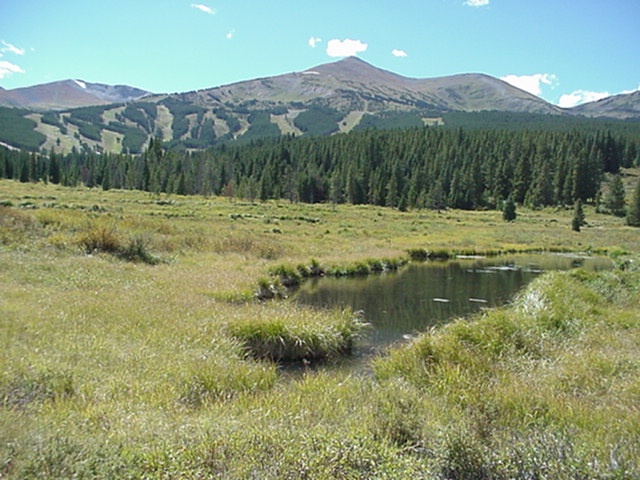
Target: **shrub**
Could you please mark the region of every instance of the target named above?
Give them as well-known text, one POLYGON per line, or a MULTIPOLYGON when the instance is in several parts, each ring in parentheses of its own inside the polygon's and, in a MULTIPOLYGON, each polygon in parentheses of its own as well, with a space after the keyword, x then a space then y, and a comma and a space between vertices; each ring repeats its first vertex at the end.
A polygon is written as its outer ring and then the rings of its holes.
POLYGON ((256 299, 263 301, 265 300, 269 300, 286 298, 286 294, 283 287, 277 282, 273 283, 267 278, 262 278, 258 280, 258 286, 255 295, 256 299))
POLYGON ((148 242, 141 237, 133 237, 118 253, 118 257, 128 261, 140 261, 152 265, 160 263, 160 259, 157 257, 151 254, 148 248, 148 242))
POLYGON ((0 243, 5 245, 21 243, 28 237, 32 235, 36 226, 36 222, 34 222, 31 216, 13 208, 4 206, 0 206, 0 243))
POLYGON ((125 242, 116 230, 114 226, 94 225, 80 236, 79 243, 88 254, 101 253, 107 253, 127 261, 140 261, 152 265, 158 264, 161 260, 157 257, 151 254, 148 247, 148 242, 141 237, 134 237, 125 242))
POLYGON ((109 227, 101 225, 93 225, 85 232, 81 236, 79 240, 80 244, 88 254, 98 253, 102 252, 105 253, 116 254, 123 249, 122 241, 114 226, 109 227))
POLYGON ((511 222, 516 220, 517 216, 516 207, 515 203, 510 196, 505 202, 504 200, 502 215, 504 221, 511 222))
POLYGON ((423 248, 415 248, 413 249, 408 250, 408 254, 411 260, 414 261, 426 261, 429 257, 428 251, 423 248))

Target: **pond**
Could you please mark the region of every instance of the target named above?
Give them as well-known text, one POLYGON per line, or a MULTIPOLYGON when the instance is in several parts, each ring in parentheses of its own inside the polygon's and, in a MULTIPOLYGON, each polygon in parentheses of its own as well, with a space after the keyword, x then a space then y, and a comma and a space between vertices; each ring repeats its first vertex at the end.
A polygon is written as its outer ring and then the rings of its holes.
POLYGON ((457 317, 468 315, 481 309, 506 304, 520 290, 542 272, 550 270, 565 270, 579 267, 589 270, 611 269, 611 262, 608 258, 558 255, 521 255, 516 256, 485 258, 460 258, 448 261, 436 261, 409 265, 398 272, 354 278, 321 278, 307 281, 292 299, 305 304, 327 308, 336 307, 350 307, 355 311, 363 311, 364 319, 373 326, 359 348, 360 353, 366 355, 436 325, 443 324, 457 317))

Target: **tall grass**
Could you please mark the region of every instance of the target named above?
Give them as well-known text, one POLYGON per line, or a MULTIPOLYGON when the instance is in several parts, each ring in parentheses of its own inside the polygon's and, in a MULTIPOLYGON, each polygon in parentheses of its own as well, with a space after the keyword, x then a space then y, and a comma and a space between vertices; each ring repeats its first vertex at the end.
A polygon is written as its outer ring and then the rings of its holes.
POLYGON ((140 236, 135 236, 125 240, 118 232, 114 225, 89 225, 87 229, 79 234, 78 242, 86 252, 90 254, 99 253, 106 253, 111 254, 121 259, 129 261, 139 261, 153 265, 160 263, 161 260, 149 251, 148 242, 140 236))
POLYGON ((330 360, 353 353, 357 339, 361 336, 366 325, 359 317, 350 311, 333 311, 329 320, 327 314, 299 306, 288 305, 280 309, 274 317, 273 312, 255 311, 256 315, 229 324, 228 328, 230 335, 244 345, 250 355, 255 358, 285 363, 306 361, 310 362, 330 360))
MULTIPOLYGON (((457 413, 451 424, 457 428, 437 447, 443 449, 438 458, 441 474, 447 478, 527 478, 532 475, 556 478, 632 478, 640 474, 637 456, 640 443, 640 415, 635 407, 640 370, 634 345, 640 338, 640 323, 636 314, 632 313, 639 301, 640 271, 593 274, 578 272, 548 274, 535 281, 508 307, 466 320, 460 320, 432 332, 376 361, 375 371, 382 384, 408 382, 409 390, 433 396, 443 409, 457 413), (611 299, 611 283, 618 285, 617 298, 611 299)), ((390 430, 390 439, 421 446, 434 444, 428 436, 420 436, 420 427, 410 423, 399 431, 390 430)), ((423 413, 413 393, 412 413, 418 417, 423 413)), ((395 408, 386 416, 392 418, 401 410, 395 408)))
POLYGON ((570 210, 521 211, 515 224, 504 224, 498 212, 401 212, 370 206, 229 203, 227 199, 156 195, 0 181, 0 378, 0 478, 50 478, 638 478, 640 420, 638 416, 640 321, 638 317, 640 236, 616 218, 587 211, 589 223, 577 236, 570 231, 570 210), (283 301, 257 302, 252 299, 259 277, 269 289, 280 277, 268 274, 283 265, 303 279, 335 269, 338 274, 383 271, 393 263, 378 259, 404 259, 409 250, 460 252, 524 249, 615 252, 619 269, 597 273, 576 272, 543 276, 504 309, 492 310, 432 331, 355 372, 342 370, 339 362, 325 362, 321 369, 286 370, 276 362, 329 360, 352 350, 354 337, 367 332, 351 312, 312 310, 283 301), (102 249, 120 252, 139 237, 147 251, 172 260, 149 267, 142 261, 123 261, 102 249), (78 240, 95 233, 92 256, 78 240))

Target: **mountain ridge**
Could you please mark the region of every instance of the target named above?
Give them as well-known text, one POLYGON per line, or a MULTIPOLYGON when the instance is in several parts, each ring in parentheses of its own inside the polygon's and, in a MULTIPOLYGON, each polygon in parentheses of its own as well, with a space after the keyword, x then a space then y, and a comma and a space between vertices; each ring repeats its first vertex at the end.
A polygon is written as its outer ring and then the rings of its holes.
POLYGON ((98 105, 104 105, 138 100, 152 92, 125 85, 112 85, 87 82, 76 79, 68 79, 33 86, 13 89, 9 90, 0 88, 0 106, 4 106, 42 111, 51 110, 61 110, 98 105))
POLYGON ((640 118, 640 90, 633 92, 614 95, 595 101, 582 104, 572 108, 572 111, 587 116, 605 116, 622 119, 631 118, 640 118))
MULTIPOLYGON (((254 79, 189 92, 154 94, 137 88, 69 80, 14 90, 0 89, 0 104, 31 109, 12 112, 0 110, 0 125, 9 125, 0 134, 0 141, 9 145, 69 151, 73 147, 98 151, 139 153, 155 136, 161 138, 167 148, 204 149, 220 143, 235 141, 245 142, 288 134, 297 135, 328 135, 360 128, 399 128, 446 124, 444 117, 457 113, 502 112, 503 116, 510 114, 540 115, 536 122, 557 122, 563 119, 597 117, 640 118, 640 93, 613 97, 571 109, 563 109, 497 78, 481 73, 467 73, 431 78, 410 78, 376 67, 356 57, 348 57, 335 62, 322 64, 301 71, 254 79)), ((494 125, 499 128, 508 123, 504 119, 494 125)))
POLYGON ((316 66, 302 71, 248 80, 180 94, 185 98, 200 105, 213 105, 217 102, 222 103, 243 104, 248 97, 263 105, 292 102, 303 103, 316 100, 334 108, 376 112, 388 109, 406 110, 459 111, 499 110, 562 114, 562 109, 505 82, 485 74, 473 73, 423 79, 406 77, 374 66, 356 57, 348 57, 339 61, 316 66))

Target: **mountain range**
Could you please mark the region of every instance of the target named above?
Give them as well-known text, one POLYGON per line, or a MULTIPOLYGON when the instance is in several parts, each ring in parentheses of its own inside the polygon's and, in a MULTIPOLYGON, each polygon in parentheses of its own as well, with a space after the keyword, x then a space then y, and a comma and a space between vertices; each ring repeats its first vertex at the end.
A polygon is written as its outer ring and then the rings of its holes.
POLYGON ((69 80, 13 90, 0 89, 0 106, 13 107, 0 109, 0 142, 24 148, 56 148, 68 152, 72 147, 103 151, 138 153, 153 136, 162 137, 169 147, 199 149, 228 141, 248 141, 285 134, 302 135, 316 134, 323 135, 363 128, 390 128, 446 124, 450 115, 457 112, 480 112, 485 111, 567 118, 577 117, 640 118, 640 92, 615 96, 570 109, 563 109, 494 77, 482 74, 465 74, 425 79, 408 78, 373 66, 356 57, 349 57, 336 62, 320 65, 304 71, 246 81, 190 92, 171 94, 154 94, 137 88, 69 80))
POLYGON ((540 113, 561 113, 559 109, 539 98, 492 77, 480 74, 467 74, 427 79, 416 79, 404 77, 375 67, 355 57, 349 57, 341 61, 322 65, 300 72, 260 79, 251 80, 185 94, 184 99, 203 106, 221 104, 243 105, 250 98, 263 107, 295 103, 303 104, 316 103, 342 111, 372 113, 391 110, 428 112, 492 110, 515 111, 524 111, 540 113))
POLYGON ((64 80, 30 87, 7 90, 0 87, 0 106, 4 106, 37 110, 63 110, 80 107, 118 103, 123 103, 137 100, 151 93, 137 88, 121 85, 110 85, 85 82, 81 80, 64 80))

